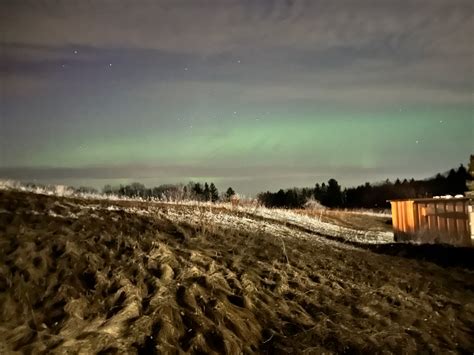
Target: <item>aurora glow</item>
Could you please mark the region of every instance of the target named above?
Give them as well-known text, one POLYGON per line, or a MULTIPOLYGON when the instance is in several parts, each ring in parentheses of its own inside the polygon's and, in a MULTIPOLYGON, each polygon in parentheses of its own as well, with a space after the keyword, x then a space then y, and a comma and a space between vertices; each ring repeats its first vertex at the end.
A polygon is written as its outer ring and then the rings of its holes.
POLYGON ((88 1, 1 1, 0 12, 7 15, 0 23, 3 35, 0 62, 1 88, 0 177, 32 181, 98 186, 129 181, 140 181, 150 185, 213 179, 221 189, 232 185, 238 192, 249 193, 282 187, 309 186, 333 176, 345 186, 397 177, 426 177, 466 162, 474 151, 473 54, 474 14, 472 1, 233 1, 88 1))

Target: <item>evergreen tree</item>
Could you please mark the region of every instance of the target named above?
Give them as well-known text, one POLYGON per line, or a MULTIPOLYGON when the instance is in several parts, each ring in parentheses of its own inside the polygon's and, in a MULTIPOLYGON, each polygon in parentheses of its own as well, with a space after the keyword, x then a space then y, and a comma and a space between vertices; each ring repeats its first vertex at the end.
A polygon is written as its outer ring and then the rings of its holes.
POLYGON ((330 179, 328 182, 327 188, 324 197, 321 201, 325 206, 332 207, 338 207, 342 205, 342 194, 341 187, 335 179, 330 179))
POLYGON ((283 189, 280 189, 274 197, 275 198, 274 203, 275 206, 278 207, 284 207, 286 202, 286 195, 283 189))
POLYGON ((210 201, 211 197, 210 194, 210 190, 209 186, 207 182, 205 182, 204 189, 202 194, 203 194, 205 202, 206 201, 210 201))
POLYGON ((192 190, 196 198, 199 200, 202 198, 203 192, 202 185, 199 183, 195 183, 192 190))
POLYGON ((211 183, 209 188, 210 196, 211 201, 214 202, 218 201, 219 197, 219 195, 218 190, 214 184, 215 183, 211 183))
POLYGON ((230 200, 230 199, 234 194, 235 196, 235 191, 231 188, 233 187, 229 187, 226 192, 225 195, 226 199, 229 200, 230 200))

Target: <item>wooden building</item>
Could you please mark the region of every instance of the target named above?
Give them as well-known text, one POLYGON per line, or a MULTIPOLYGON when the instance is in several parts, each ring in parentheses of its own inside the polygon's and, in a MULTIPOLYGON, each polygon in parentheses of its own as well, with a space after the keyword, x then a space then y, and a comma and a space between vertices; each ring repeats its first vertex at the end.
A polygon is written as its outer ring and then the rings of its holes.
POLYGON ((474 246, 474 222, 473 199, 469 197, 455 198, 441 198, 414 199, 408 200, 396 200, 390 201, 392 212, 392 219, 395 241, 406 241, 410 240, 425 243, 443 243, 467 246, 474 246))

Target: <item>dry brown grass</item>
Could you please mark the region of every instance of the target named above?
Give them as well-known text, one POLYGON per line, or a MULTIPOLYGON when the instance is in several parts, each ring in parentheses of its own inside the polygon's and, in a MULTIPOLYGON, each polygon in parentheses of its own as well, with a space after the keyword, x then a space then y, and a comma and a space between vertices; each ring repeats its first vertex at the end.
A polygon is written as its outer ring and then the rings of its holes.
POLYGON ((306 209, 304 210, 295 210, 295 212, 313 217, 323 222, 330 223, 340 226, 357 230, 380 231, 392 231, 392 223, 390 215, 384 216, 375 216, 362 213, 349 212, 342 210, 332 210, 328 209, 310 210, 306 209))
POLYGON ((335 245, 315 236, 313 240, 290 238, 276 238, 262 230, 250 233, 234 228, 209 225, 203 213, 199 224, 174 222, 168 215, 172 209, 189 210, 202 207, 162 205, 154 215, 142 215, 121 210, 135 202, 84 201, 0 190, 0 352, 95 353, 262 353, 381 352, 472 352, 474 348, 474 276, 472 270, 458 267, 442 267, 433 263, 376 253, 369 250, 335 245), (118 208, 106 209, 112 204, 118 208))

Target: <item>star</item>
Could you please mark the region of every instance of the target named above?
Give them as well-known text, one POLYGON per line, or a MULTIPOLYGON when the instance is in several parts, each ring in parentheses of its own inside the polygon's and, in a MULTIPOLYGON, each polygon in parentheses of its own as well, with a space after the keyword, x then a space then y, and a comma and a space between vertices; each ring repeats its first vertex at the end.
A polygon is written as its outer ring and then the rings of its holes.
POLYGON ((239 60, 237 60, 237 63, 241 63, 241 61, 239 60))
POLYGON ((186 71, 189 69, 186 67, 183 69, 186 71))
POLYGON ((78 54, 78 51, 76 50, 75 49, 73 53, 75 54, 78 54))
POLYGON ((112 65, 112 63, 109 63, 109 67, 113 66, 112 65))

